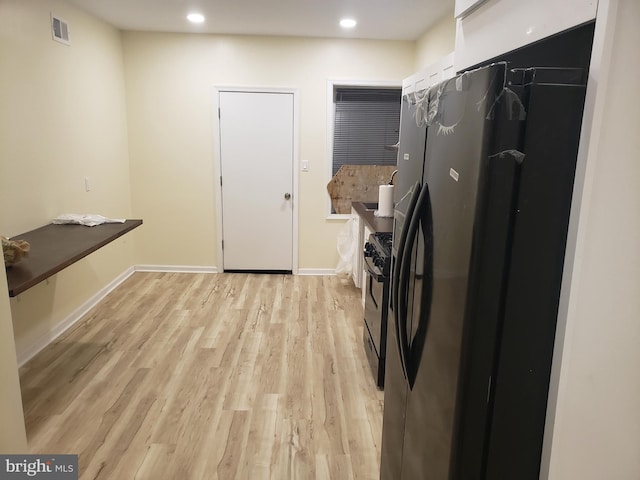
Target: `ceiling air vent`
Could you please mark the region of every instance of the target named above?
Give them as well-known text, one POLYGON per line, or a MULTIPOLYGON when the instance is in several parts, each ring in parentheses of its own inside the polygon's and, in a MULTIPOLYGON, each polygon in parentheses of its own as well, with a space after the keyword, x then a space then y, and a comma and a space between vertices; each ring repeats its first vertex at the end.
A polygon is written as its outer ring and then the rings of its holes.
POLYGON ((68 23, 63 19, 52 14, 51 13, 52 36, 53 40, 54 40, 67 45, 70 45, 68 23))

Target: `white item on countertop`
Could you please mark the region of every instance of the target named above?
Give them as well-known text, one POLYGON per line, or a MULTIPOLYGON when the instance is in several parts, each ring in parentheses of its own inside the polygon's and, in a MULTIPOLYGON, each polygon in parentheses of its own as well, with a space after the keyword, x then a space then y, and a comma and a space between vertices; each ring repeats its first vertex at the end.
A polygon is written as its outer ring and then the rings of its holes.
POLYGON ((112 219, 96 214, 62 214, 52 220, 52 224, 75 224, 89 226, 95 226, 107 223, 124 223, 126 219, 112 219))
POLYGON ((394 185, 380 185, 379 190, 378 209, 374 213, 375 216, 382 217, 393 217, 394 213, 394 185))

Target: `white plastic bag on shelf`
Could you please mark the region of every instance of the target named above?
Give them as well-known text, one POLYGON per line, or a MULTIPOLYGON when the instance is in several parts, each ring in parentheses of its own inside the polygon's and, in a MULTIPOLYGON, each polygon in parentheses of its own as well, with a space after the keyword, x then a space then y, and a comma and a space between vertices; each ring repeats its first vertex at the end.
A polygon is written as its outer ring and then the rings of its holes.
POLYGON ((112 219, 96 214, 62 214, 52 220, 52 224, 71 224, 88 226, 92 227, 106 223, 124 223, 126 219, 112 219))
POLYGON ((337 249, 339 256, 339 260, 336 269, 336 274, 344 279, 348 279, 352 272, 353 259, 356 249, 356 242, 357 240, 354 236, 354 226, 355 220, 351 217, 342 227, 338 234, 337 243, 337 249))

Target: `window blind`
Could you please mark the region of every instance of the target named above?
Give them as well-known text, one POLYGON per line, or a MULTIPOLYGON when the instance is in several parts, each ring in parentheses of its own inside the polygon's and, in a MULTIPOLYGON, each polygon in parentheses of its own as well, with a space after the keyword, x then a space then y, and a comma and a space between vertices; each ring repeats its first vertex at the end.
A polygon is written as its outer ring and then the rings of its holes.
POLYGON ((345 88, 337 87, 334 91, 335 112, 333 154, 333 174, 335 174, 343 164, 356 165, 396 165, 397 159, 397 152, 386 150, 383 147, 398 143, 401 99, 401 89, 356 88, 352 87, 345 88))

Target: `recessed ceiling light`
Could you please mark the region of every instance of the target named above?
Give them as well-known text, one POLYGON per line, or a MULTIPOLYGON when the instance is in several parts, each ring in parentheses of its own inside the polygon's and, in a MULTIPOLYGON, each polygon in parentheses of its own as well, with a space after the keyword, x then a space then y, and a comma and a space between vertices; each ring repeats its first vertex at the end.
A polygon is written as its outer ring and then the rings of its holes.
POLYGON ((351 28, 355 27, 357 23, 356 20, 347 18, 343 19, 341 19, 340 22, 341 27, 346 28, 351 28))
POLYGON ((205 19, 205 18, 202 14, 196 13, 192 13, 187 15, 187 18, 190 22, 195 23, 203 23, 205 19))

